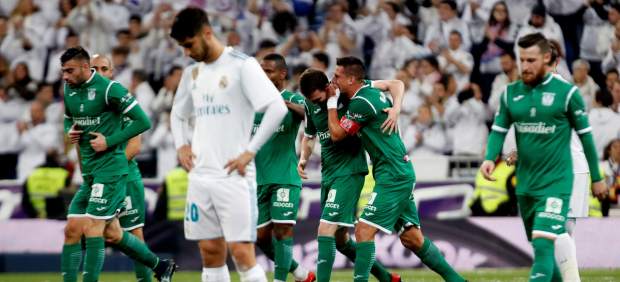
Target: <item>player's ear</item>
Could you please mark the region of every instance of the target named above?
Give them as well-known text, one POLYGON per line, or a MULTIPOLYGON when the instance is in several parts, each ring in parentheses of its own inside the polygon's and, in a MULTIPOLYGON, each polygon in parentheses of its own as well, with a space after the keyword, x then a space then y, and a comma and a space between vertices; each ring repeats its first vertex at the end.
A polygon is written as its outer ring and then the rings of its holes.
POLYGON ((543 61, 545 65, 549 65, 550 64, 551 56, 551 52, 547 52, 543 53, 543 61))

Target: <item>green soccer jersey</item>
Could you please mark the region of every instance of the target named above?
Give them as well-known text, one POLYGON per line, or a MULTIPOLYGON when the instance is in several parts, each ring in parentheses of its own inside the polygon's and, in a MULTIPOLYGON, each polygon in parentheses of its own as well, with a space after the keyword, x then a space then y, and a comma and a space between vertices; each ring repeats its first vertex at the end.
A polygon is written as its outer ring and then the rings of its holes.
MULTIPOLYGON (((297 157, 295 147, 295 142, 300 124, 303 118, 295 114, 289 110, 277 130, 261 148, 257 153, 255 159, 257 178, 257 185, 276 184, 280 184, 301 185, 301 179, 296 170, 297 162, 297 157)), ((284 100, 295 104, 304 105, 304 98, 297 94, 284 90, 280 93, 284 100)), ((264 113, 256 113, 255 116, 252 135, 256 132, 263 118, 264 113)))
MULTIPOLYGON (((325 104, 318 105, 306 100, 306 106, 305 111, 306 119, 305 136, 317 137, 321 145, 321 173, 324 181, 328 181, 336 177, 362 173, 366 174, 368 171, 365 154, 358 137, 352 136, 338 142, 333 142, 329 131, 328 122, 328 112, 325 104)), ((341 96, 338 101, 339 107, 338 112, 339 116, 344 115, 349 101, 345 98, 341 96)))
MULTIPOLYGON (((138 166, 137 162, 134 157, 133 159, 129 160, 128 163, 128 172, 127 181, 128 183, 134 181, 139 180, 142 178, 141 173, 138 166)), ((129 126, 133 121, 130 117, 123 116, 123 128, 125 128, 129 126)), ((128 143, 125 143, 125 149, 127 144, 128 143)))
POLYGON ((79 146, 83 175, 111 176, 128 174, 128 164, 124 150, 124 143, 137 132, 139 134, 150 127, 148 120, 132 95, 121 85, 117 82, 108 80, 93 70, 91 77, 86 82, 76 87, 65 83, 64 92, 65 116, 65 132, 67 132, 73 124, 77 124, 77 129, 82 130, 79 146), (95 138, 89 132, 97 132, 105 135, 108 148, 102 152, 95 152, 90 144, 90 140, 95 138), (140 121, 123 131, 122 114, 126 114, 134 119, 138 118, 140 121))
POLYGON ((351 99, 346 115, 341 119, 340 124, 349 135, 358 134, 361 138, 362 143, 365 149, 368 153, 373 164, 373 176, 378 181, 390 182, 396 179, 415 179, 415 174, 404 145, 399 134, 392 134, 384 133, 381 126, 388 116, 384 111, 392 106, 385 94, 365 83, 351 99))
MULTIPOLYGON (((589 123, 584 103, 577 87, 548 73, 541 83, 532 88, 520 80, 508 85, 501 97, 500 105, 494 121, 485 160, 495 160, 500 152, 504 137, 511 125, 515 127, 516 140, 518 155, 516 174, 518 180, 516 193, 520 195, 542 196, 556 194, 570 194, 572 190, 573 172, 570 148, 571 132, 574 128, 582 139, 584 134, 591 140, 589 123)), ((583 145, 587 156, 592 150, 587 143, 583 145)), ((598 175, 596 167, 591 175, 598 175)), ((592 156, 587 161, 591 163, 592 156)))

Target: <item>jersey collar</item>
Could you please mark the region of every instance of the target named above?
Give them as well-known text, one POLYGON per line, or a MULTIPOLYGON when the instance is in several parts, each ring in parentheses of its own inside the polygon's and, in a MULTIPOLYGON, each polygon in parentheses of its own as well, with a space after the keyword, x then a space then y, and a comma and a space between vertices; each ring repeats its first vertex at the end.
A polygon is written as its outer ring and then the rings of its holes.
POLYGON ((545 85, 549 83, 553 78, 553 74, 550 72, 546 74, 543 80, 542 85, 545 85))
POLYGON ((85 81, 83 85, 86 86, 90 84, 94 78, 95 77, 96 71, 94 68, 89 69, 91 70, 91 75, 87 81, 85 81))
POLYGON ((355 93, 351 98, 354 98, 359 92, 361 90, 364 88, 369 87, 367 86, 369 85, 365 84, 361 86, 355 93))

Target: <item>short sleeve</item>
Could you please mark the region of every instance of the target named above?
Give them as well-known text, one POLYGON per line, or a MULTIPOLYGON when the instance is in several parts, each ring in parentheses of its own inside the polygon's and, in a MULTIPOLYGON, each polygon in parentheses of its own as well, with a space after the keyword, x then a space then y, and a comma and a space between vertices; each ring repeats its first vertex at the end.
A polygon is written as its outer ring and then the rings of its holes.
POLYGON ((138 104, 138 103, 134 96, 130 94, 126 88, 116 81, 110 81, 106 89, 105 96, 106 103, 114 110, 123 114, 127 113, 134 107, 138 104))
POLYGON ((305 112, 305 127, 304 132, 305 136, 309 137, 313 137, 316 135, 317 131, 315 126, 310 115, 310 110, 307 104, 304 104, 305 112))
POLYGON ((570 122, 572 126, 579 135, 592 131, 591 127, 590 127, 584 101, 583 100, 577 87, 573 86, 569 92, 567 99, 565 108, 570 122))
POLYGON ((340 123, 341 127, 350 135, 356 134, 361 128, 367 125, 369 121, 375 118, 377 114, 377 112, 375 108, 370 101, 363 97, 355 97, 350 103, 347 111, 345 115, 341 118, 340 123))
POLYGON ((494 122, 491 129, 497 132, 502 134, 506 134, 511 126, 512 122, 508 109, 507 104, 507 87, 506 90, 501 94, 499 104, 498 110, 495 114, 494 122))
POLYGON ((295 104, 300 105, 305 105, 305 98, 300 95, 296 93, 294 93, 289 97, 288 101, 295 104))
POLYGON ((243 94, 250 102, 253 109, 257 112, 261 112, 270 103, 275 99, 280 97, 279 91, 275 87, 266 75, 258 63, 254 58, 246 58, 241 67, 241 79, 243 94))

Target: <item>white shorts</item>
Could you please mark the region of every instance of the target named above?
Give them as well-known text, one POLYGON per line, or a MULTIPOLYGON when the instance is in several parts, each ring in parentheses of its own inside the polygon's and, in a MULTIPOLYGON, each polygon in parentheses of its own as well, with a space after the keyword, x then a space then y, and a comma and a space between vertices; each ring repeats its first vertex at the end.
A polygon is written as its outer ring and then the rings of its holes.
POLYGON ((236 175, 221 179, 216 179, 190 173, 185 211, 184 228, 185 238, 189 240, 205 240, 223 237, 228 242, 255 242, 258 211, 257 202, 256 182, 236 175))
POLYGON ((590 173, 574 173, 574 177, 573 186, 569 207, 568 216, 570 218, 579 218, 588 217, 589 211, 589 192, 590 184, 589 186, 590 177, 590 173))

